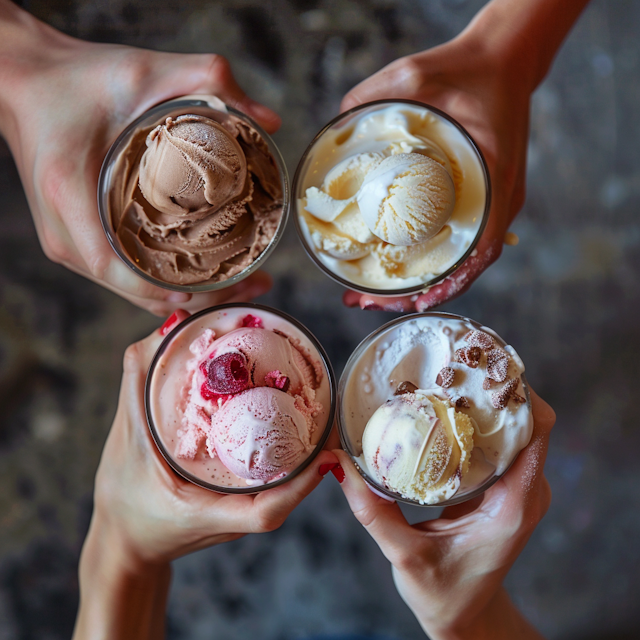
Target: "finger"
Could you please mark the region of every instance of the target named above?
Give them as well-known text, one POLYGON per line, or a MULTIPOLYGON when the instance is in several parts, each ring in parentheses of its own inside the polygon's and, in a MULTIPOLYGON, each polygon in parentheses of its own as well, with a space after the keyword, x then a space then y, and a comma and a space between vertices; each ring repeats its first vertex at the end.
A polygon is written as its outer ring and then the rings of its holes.
POLYGON ((204 67, 204 77, 201 83, 197 88, 198 91, 210 92, 217 96, 227 104, 254 118, 269 134, 274 132, 281 126, 281 118, 272 110, 248 97, 238 84, 234 77, 228 60, 222 56, 213 54, 206 56, 202 63, 204 67))
POLYGON ((361 294, 359 292, 348 290, 343 293, 343 304, 348 307, 358 307, 360 303, 361 294))
POLYGON ((338 430, 335 423, 332 428, 329 436, 323 448, 327 450, 332 450, 341 448, 340 436, 339 435, 338 430))
POLYGON ((406 554, 406 549, 411 549, 416 543, 419 534, 408 523, 396 502, 391 502, 374 494, 368 487, 360 475, 346 452, 339 450, 333 450, 339 460, 345 475, 344 481, 340 484, 345 496, 354 515, 376 542, 386 557, 393 563, 406 554))
POLYGON ((504 477, 504 482, 508 486, 512 499, 516 502, 526 503, 531 495, 544 484, 543 469, 547 454, 550 434, 556 419, 555 413, 552 408, 531 389, 530 389, 534 426, 531 440, 518 456, 509 470, 504 477))
POLYGON ((415 304, 417 311, 422 312, 444 303, 466 292, 473 283, 500 255, 504 238, 487 238, 483 236, 477 246, 475 253, 468 258, 457 270, 442 282, 429 288, 426 292, 419 296, 415 304))
POLYGON ((171 314, 158 330, 161 336, 165 336, 190 316, 191 314, 187 311, 183 309, 178 309, 172 314, 171 314))
POLYGON ((410 296, 402 297, 389 297, 362 295, 359 300, 359 305, 362 310, 380 310, 390 312, 396 312, 405 313, 414 310, 417 297, 410 296))
POLYGON ((217 502, 215 512, 209 511, 205 508, 200 509, 201 517, 200 526, 209 526, 220 532, 249 533, 258 533, 272 531, 281 526, 291 512, 324 478, 319 472, 321 465, 337 465, 337 460, 334 454, 328 451, 321 451, 308 468, 290 481, 277 487, 263 491, 255 495, 228 495, 217 502))
POLYGON ((411 57, 404 57, 393 62, 357 85, 346 94, 341 103, 341 112, 370 101, 388 98, 415 98, 423 83, 423 77, 417 65, 411 63, 411 57))
POLYGON ((482 531, 477 534, 488 539, 510 538, 515 547, 521 548, 547 510, 550 500, 550 490, 542 471, 547 453, 549 436, 555 420, 555 414, 549 405, 530 389, 534 423, 532 437, 528 444, 520 453, 510 468, 500 480, 485 492, 483 502, 473 516, 483 520, 482 531))

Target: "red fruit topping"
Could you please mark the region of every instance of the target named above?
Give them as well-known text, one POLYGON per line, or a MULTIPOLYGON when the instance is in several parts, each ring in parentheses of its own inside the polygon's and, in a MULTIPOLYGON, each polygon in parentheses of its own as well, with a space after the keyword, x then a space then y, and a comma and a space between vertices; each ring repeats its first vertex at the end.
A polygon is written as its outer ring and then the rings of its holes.
POLYGON ((478 347, 484 350, 489 350, 493 348, 495 344, 493 337, 486 333, 478 330, 473 330, 466 334, 464 338, 467 343, 472 346, 478 347))
POLYGON ((262 319, 258 317, 251 314, 247 314, 242 320, 241 325, 242 327, 257 328, 263 328, 263 323, 262 319))
POLYGON ((473 346, 458 349, 455 353, 455 359, 460 362, 474 369, 478 367, 482 352, 481 347, 473 346))
POLYGON ((281 390, 286 393, 288 391, 290 384, 290 379, 279 371, 275 370, 270 372, 265 375, 265 383, 267 387, 276 388, 281 390))
POLYGON ((225 353, 207 362, 206 361, 207 379, 209 386, 213 393, 220 395, 235 394, 245 390, 249 384, 249 373, 246 366, 246 358, 241 354, 236 352, 234 353, 225 353))
POLYGON ((508 372, 509 358, 506 352, 499 348, 495 348, 487 353, 487 377, 492 379, 498 382, 502 382, 506 380, 508 372))
POLYGON ((449 367, 443 367, 438 374, 436 380, 436 384, 443 388, 448 388, 452 386, 454 381, 455 370, 449 367))

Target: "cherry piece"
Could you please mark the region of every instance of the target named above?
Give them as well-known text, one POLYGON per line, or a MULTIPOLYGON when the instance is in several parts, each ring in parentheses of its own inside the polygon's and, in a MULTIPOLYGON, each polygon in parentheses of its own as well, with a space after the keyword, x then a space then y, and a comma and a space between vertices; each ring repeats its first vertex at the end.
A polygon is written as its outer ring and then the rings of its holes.
POLYGON ((225 353, 211 360, 207 364, 207 379, 211 390, 216 394, 220 395, 235 394, 245 390, 249 384, 249 373, 246 366, 246 360, 242 354, 237 353, 225 353))
POLYGON ((247 314, 242 320, 241 327, 258 328, 263 328, 263 324, 262 319, 258 317, 251 314, 247 314))

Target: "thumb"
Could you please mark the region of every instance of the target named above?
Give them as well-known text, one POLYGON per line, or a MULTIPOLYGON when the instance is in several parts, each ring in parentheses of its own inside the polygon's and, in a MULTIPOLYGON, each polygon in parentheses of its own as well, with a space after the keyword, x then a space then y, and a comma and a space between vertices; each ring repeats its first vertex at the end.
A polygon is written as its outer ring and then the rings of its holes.
POLYGON ((232 72, 229 61, 221 55, 215 55, 209 56, 209 66, 207 70, 200 90, 213 93, 227 104, 250 116, 269 133, 277 131, 281 124, 281 118, 272 110, 248 97, 237 82, 232 72))
POLYGON ((346 452, 334 449, 333 453, 337 456, 344 471, 345 477, 341 484, 345 496, 354 515, 376 542, 386 557, 393 563, 411 545, 415 543, 415 539, 418 534, 408 523, 396 502, 378 496, 371 491, 360 475, 346 452))

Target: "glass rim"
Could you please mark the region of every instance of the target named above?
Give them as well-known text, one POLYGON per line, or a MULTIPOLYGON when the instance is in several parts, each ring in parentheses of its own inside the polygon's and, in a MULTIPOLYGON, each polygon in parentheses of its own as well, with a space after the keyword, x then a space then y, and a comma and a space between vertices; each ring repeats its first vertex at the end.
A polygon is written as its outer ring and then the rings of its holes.
POLYGON ((176 474, 196 485, 214 492, 229 494, 253 494, 279 486, 291 480, 308 467, 322 450, 331 432, 336 414, 337 398, 337 384, 334 371, 327 353, 317 338, 301 322, 284 312, 274 308, 256 303, 227 303, 207 308, 195 313, 172 329, 165 337, 153 356, 146 375, 144 393, 144 402, 147 425, 157 448, 167 463, 176 474), (218 485, 205 481, 191 473, 178 464, 165 446, 153 420, 151 404, 151 384, 156 367, 162 356, 178 335, 193 322, 206 315, 226 309, 238 309, 245 308, 250 310, 267 312, 278 316, 290 323, 307 337, 318 352, 328 378, 330 395, 330 407, 326 423, 321 435, 312 452, 292 471, 278 480, 260 485, 241 487, 231 487, 218 485))
POLYGON ((282 189, 282 215, 271 241, 258 257, 248 266, 240 272, 224 280, 184 285, 164 282, 139 268, 122 247, 112 228, 108 198, 109 179, 107 175, 114 158, 119 151, 122 144, 141 123, 151 117, 160 117, 161 113, 183 106, 188 107, 204 108, 225 113, 206 100, 215 96, 195 96, 179 97, 162 102, 149 109, 134 120, 123 130, 109 148, 101 166, 98 182, 97 194, 99 218, 106 236, 111 247, 122 262, 138 276, 147 282, 164 289, 178 292, 197 293, 221 290, 239 282, 258 269, 271 254, 283 236, 291 207, 291 190, 288 172, 281 152, 271 137, 253 118, 225 103, 226 113, 244 120, 255 129, 267 145, 279 172, 282 189))
MULTIPOLYGON (((343 449, 348 455, 362 478, 377 491, 398 502, 420 507, 441 507, 452 506, 472 499, 482 494, 505 475, 509 470, 520 452, 516 454, 502 473, 493 475, 476 488, 458 497, 457 492, 449 499, 434 504, 422 504, 418 501, 410 499, 388 489, 369 476, 361 466, 353 452, 353 448, 346 434, 345 420, 343 414, 343 404, 340 400, 343 396, 346 385, 354 366, 369 346, 386 331, 400 324, 422 317, 439 317, 449 319, 461 320, 471 323, 476 329, 488 328, 477 321, 462 315, 447 312, 435 311, 427 311, 400 316, 379 327, 365 337, 352 352, 344 367, 338 383, 338 409, 336 413, 336 419, 340 441, 343 449)), ((531 399, 528 383, 523 372, 520 376, 528 408, 531 413, 531 399)), ((490 328, 493 337, 497 337, 503 346, 509 345, 505 340, 490 328)))
POLYGON ((312 139, 298 162, 292 183, 291 207, 294 211, 294 222, 298 236, 306 253, 320 270, 336 282, 345 287, 364 294, 369 294, 381 297, 395 297, 421 293, 442 281, 452 274, 471 256, 484 232, 489 218, 492 196, 491 179, 485 157, 477 143, 464 127, 454 118, 442 110, 427 103, 406 99, 383 99, 360 104, 338 115, 328 122, 312 139), (474 238, 467 250, 455 263, 442 273, 430 280, 414 286, 394 289, 379 289, 352 282, 334 272, 322 262, 308 242, 303 231, 300 220, 301 216, 298 211, 298 191, 302 178, 302 168, 313 148, 325 133, 346 118, 362 110, 378 105, 390 105, 399 103, 425 108, 446 120, 460 131, 477 155, 481 164, 485 185, 485 205, 480 225, 474 238))

